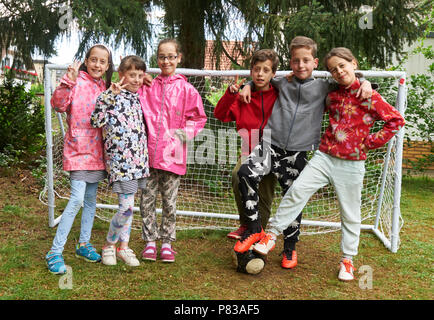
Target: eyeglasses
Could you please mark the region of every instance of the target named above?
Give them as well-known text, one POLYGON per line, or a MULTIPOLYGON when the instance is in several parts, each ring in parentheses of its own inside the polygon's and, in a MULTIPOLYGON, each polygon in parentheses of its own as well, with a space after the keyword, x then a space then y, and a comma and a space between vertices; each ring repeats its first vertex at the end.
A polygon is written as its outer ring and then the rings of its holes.
POLYGON ((158 56, 158 60, 163 61, 165 61, 167 58, 169 61, 173 61, 178 57, 177 55, 175 56, 171 55, 169 56, 158 56))

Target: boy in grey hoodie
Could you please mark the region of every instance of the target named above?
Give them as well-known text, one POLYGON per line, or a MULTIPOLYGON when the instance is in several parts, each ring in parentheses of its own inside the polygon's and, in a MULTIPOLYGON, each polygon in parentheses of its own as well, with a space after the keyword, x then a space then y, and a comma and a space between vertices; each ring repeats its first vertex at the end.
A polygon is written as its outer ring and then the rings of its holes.
MULTIPOLYGON (((293 72, 292 82, 284 77, 272 80, 272 84, 279 90, 278 98, 274 104, 272 113, 265 127, 262 140, 253 150, 243 163, 238 171, 239 181, 239 188, 246 215, 249 219, 248 228, 240 239, 235 245, 234 250, 240 253, 245 252, 256 243, 253 249, 258 253, 267 252, 273 249, 268 247, 274 242, 269 240, 261 226, 258 208, 258 185, 264 176, 271 172, 275 174, 282 188, 282 195, 286 192, 303 169, 307 162, 306 152, 317 149, 320 141, 320 134, 324 108, 324 102, 328 93, 337 87, 334 82, 324 79, 314 79, 312 75, 313 70, 319 65, 316 57, 317 45, 312 39, 298 35, 291 41, 290 48, 291 56, 290 65, 293 72)), ((283 268, 294 268, 297 264, 297 255, 295 245, 298 240, 302 215, 301 212, 294 222, 284 232, 284 249, 282 263, 283 268)), ((370 97, 373 93, 369 82, 365 81, 359 93, 364 98, 370 97)), ((250 88, 248 84, 240 94, 248 101, 250 94, 250 88)))

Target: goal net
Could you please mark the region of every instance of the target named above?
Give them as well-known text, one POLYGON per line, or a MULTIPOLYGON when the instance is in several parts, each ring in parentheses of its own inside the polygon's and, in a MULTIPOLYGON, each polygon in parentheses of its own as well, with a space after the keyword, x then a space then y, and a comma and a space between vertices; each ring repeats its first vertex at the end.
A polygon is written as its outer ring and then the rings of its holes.
MULTIPOLYGON (((237 209, 234 198, 231 181, 232 170, 237 162, 241 149, 241 140, 235 129, 235 123, 224 123, 216 119, 213 114, 214 107, 236 75, 249 78, 249 70, 223 71, 214 71, 183 69, 177 69, 177 72, 184 74, 200 93, 208 120, 203 131, 188 143, 187 174, 182 177, 177 200, 177 229, 207 228, 220 229, 234 229, 239 226, 237 209)), ((362 195, 362 228, 374 232, 392 252, 396 252, 399 246, 399 231, 403 223, 400 213, 400 197, 403 132, 399 132, 385 147, 368 152, 362 195)), ((63 135, 67 127, 64 115, 54 112, 50 105, 51 94, 58 84, 56 80, 65 72, 67 66, 47 65, 45 69, 45 95, 47 150, 47 167, 46 184, 40 195, 40 200, 47 204, 49 213, 49 224, 52 228, 58 223, 61 214, 68 200, 70 190, 69 173, 62 170, 63 135)), ((332 232, 340 229, 339 205, 332 185, 319 189, 312 197, 303 211, 301 233, 305 235, 332 232)), ((374 83, 379 83, 379 93, 391 104, 404 114, 406 102, 405 73, 401 72, 371 71, 361 71, 364 77, 374 83)), ((117 210, 117 197, 105 181, 99 184, 96 216, 108 222, 117 210)), ((133 229, 141 229, 139 209, 140 194, 138 192, 135 201, 133 229)), ((276 211, 281 199, 281 188, 277 185, 272 214, 276 211)), ((314 77, 330 77, 329 72, 315 71, 314 77)), ((157 217, 161 218, 161 198, 157 200, 157 217)), ((325 113, 323 124, 323 132, 328 124, 328 117, 325 113)), ((377 131, 383 124, 378 121, 372 130, 377 131)), ((151 69, 147 72, 156 75, 160 69, 151 69)), ((283 76, 290 71, 278 71, 277 76, 283 76)))

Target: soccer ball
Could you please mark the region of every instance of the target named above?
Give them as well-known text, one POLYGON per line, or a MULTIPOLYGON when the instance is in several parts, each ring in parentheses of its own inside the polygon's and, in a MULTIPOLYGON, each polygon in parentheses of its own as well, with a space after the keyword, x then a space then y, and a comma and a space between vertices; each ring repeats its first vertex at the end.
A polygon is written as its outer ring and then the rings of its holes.
POLYGON ((239 273, 240 272, 250 274, 259 274, 263 269, 265 265, 265 257, 255 252, 250 248, 247 252, 243 253, 239 253, 232 250, 232 257, 233 263, 239 273))

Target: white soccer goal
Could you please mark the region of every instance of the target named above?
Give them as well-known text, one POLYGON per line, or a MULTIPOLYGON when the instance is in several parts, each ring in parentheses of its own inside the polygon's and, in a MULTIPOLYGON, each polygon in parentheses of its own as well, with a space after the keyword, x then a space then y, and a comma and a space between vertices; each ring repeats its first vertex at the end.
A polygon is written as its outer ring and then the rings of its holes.
MULTIPOLYGON (((249 70, 213 71, 186 69, 181 68, 176 71, 185 75, 201 94, 208 120, 204 130, 193 140, 189 142, 187 174, 182 178, 177 204, 177 230, 197 228, 232 229, 238 227, 238 215, 231 187, 231 174, 241 148, 241 140, 236 132, 234 123, 223 123, 213 117, 214 106, 223 93, 228 84, 234 80, 234 76, 249 77, 249 70)), ((368 154, 362 199, 362 230, 368 230, 374 233, 390 251, 397 252, 399 245, 399 232, 403 223, 400 212, 403 135, 402 129, 387 145, 368 154)), ((50 105, 51 95, 57 85, 53 80, 53 73, 65 72, 66 66, 49 64, 45 66, 45 96, 47 173, 45 186, 40 195, 40 200, 48 205, 49 227, 55 227, 59 220, 70 193, 69 174, 62 170, 63 137, 65 130, 65 117, 53 111, 50 105)), ((311 199, 304 210, 301 231, 303 235, 337 231, 340 227, 339 205, 332 186, 320 189, 311 199)), ((406 104, 405 72, 367 71, 360 71, 365 78, 380 85, 379 92, 390 103, 394 105, 404 115, 406 104)), ((117 198, 105 181, 99 185, 96 216, 108 222, 117 208, 117 198)), ((281 190, 278 186, 272 212, 274 213, 281 199, 281 190)), ((323 71, 314 71, 314 77, 330 77, 330 73, 323 71)), ((140 215, 136 213, 133 228, 140 229, 140 215)), ((134 211, 139 211, 139 195, 137 195, 134 211)), ((160 69, 148 69, 149 74, 157 74, 160 69)), ((278 71, 276 76, 283 76, 291 71, 278 71)), ((325 115, 323 129, 328 124, 325 115)), ((372 130, 377 130, 381 124, 377 124, 372 130)), ((161 213, 161 209, 156 210, 161 213)))

